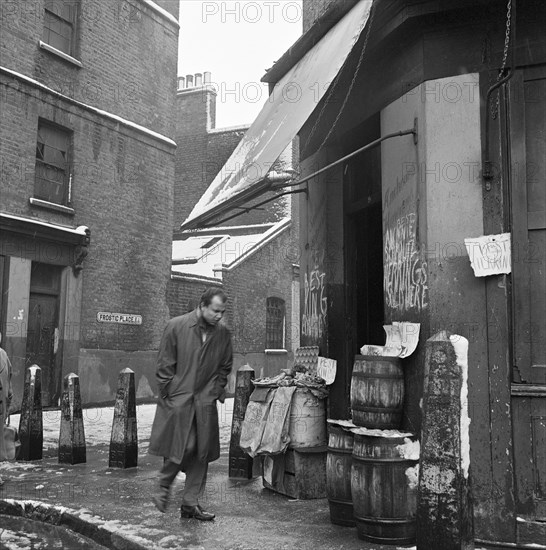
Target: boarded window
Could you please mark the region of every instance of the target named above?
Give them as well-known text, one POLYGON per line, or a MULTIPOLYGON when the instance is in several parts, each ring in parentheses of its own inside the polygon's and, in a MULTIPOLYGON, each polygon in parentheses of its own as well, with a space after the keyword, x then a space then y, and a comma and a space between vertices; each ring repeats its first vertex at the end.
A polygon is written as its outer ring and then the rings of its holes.
POLYGON ((40 121, 38 129, 36 152, 35 184, 34 197, 39 199, 58 204, 66 205, 70 204, 70 148, 71 134, 69 130, 40 121))
POLYGON ((267 299, 266 312, 266 349, 284 349, 285 318, 285 303, 283 299, 271 297, 267 299))

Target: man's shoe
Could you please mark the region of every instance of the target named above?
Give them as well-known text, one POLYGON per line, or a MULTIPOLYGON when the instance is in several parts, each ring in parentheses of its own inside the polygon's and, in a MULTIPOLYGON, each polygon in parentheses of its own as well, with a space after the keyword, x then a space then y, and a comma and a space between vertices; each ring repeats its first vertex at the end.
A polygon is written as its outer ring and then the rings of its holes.
POLYGON ((202 509, 200 505, 189 506, 181 505, 181 518, 193 518, 197 519, 201 521, 209 521, 215 518, 215 514, 206 511, 202 509))
POLYGON ((168 502, 169 490, 168 488, 160 487, 160 494, 153 497, 152 501, 156 507, 160 512, 165 513, 167 506, 168 502))

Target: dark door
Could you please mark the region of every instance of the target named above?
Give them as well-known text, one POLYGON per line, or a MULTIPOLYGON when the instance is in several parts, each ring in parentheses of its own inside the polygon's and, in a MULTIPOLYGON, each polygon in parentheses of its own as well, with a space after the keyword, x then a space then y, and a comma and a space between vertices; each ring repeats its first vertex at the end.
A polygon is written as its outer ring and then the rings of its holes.
POLYGON ((546 537, 546 499, 546 66, 537 66, 516 72, 510 84, 510 104, 511 181, 511 214, 513 249, 512 285, 513 289, 513 370, 512 393, 517 515, 526 521, 518 521, 518 539, 524 542, 535 540, 537 536, 546 537))
POLYGON ((383 329, 384 317, 382 225, 382 210, 380 202, 353 213, 350 217, 354 236, 353 249, 353 265, 348 267, 352 269, 354 300, 353 304, 355 337, 358 349, 365 344, 383 345, 385 341, 385 333, 383 329))
MULTIPOLYGON (((345 190, 344 203, 346 235, 345 239, 347 286, 347 321, 350 321, 351 333, 348 338, 353 344, 352 355, 359 353, 359 349, 365 344, 383 345, 385 341, 385 333, 383 329, 384 317, 383 272, 383 245, 381 183, 381 147, 373 147, 350 160, 345 167, 344 186, 345 190)), ((368 124, 367 131, 361 137, 361 141, 352 144, 354 149, 377 138, 379 131, 379 119, 368 124)))
POLYGON ((42 403, 44 407, 57 405, 61 390, 61 378, 60 365, 57 365, 56 355, 59 338, 59 296, 61 271, 59 267, 33 262, 32 267, 30 293, 26 356, 26 367, 37 364, 42 370, 42 403))

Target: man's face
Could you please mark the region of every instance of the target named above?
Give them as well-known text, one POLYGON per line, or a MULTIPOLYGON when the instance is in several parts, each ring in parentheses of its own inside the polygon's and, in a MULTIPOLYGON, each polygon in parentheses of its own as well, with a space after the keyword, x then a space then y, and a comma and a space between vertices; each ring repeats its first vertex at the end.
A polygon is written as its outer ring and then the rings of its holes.
POLYGON ((225 310, 225 305, 219 296, 213 296, 211 303, 207 306, 200 306, 201 312, 206 323, 212 325, 216 325, 222 318, 224 314, 225 310))

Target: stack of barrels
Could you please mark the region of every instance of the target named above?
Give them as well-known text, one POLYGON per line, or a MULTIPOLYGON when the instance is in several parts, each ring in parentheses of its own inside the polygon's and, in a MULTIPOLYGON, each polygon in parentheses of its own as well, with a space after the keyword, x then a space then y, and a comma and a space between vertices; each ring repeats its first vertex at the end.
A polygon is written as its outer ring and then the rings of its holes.
POLYGON ((354 363, 350 395, 353 422, 328 420, 329 438, 327 464, 327 489, 332 523, 343 525, 356 525, 359 538, 376 543, 404 545, 415 543, 415 525, 417 490, 418 443, 414 434, 400 432, 404 395, 404 377, 400 358, 356 355, 354 363))

